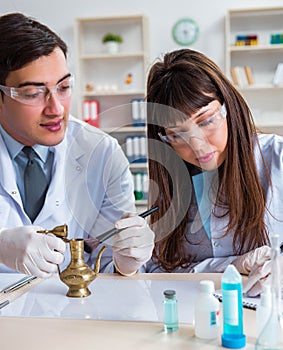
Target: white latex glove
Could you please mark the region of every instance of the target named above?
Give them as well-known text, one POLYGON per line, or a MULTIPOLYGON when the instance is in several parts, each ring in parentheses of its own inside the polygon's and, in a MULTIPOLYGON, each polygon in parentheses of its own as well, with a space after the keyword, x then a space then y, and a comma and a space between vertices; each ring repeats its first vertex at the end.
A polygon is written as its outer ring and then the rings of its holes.
MULTIPOLYGON (((250 272, 248 278, 243 284, 243 293, 250 297, 254 297, 260 295, 262 292, 265 284, 269 284, 270 286, 271 280, 271 264, 272 264, 271 260, 267 261, 263 263, 265 264, 259 265, 255 263, 250 272)), ((280 256, 281 285, 283 288, 283 256, 280 256)))
POLYGON ((57 271, 57 267, 56 264, 61 264, 64 259, 64 253, 66 249, 65 243, 54 235, 37 233, 38 230, 43 230, 43 228, 39 226, 24 226, 8 229, 0 229, 0 262, 13 269, 25 274, 43 278, 49 277, 52 273, 57 271))
POLYGON ((240 273, 241 274, 245 275, 249 275, 253 268, 256 263, 258 267, 263 265, 263 264, 271 259, 271 248, 268 246, 263 246, 258 248, 257 248, 236 258, 232 263, 237 269, 240 273))
POLYGON ((243 283, 243 293, 250 297, 254 297, 260 295, 263 290, 263 287, 265 283, 269 283, 270 276, 271 270, 271 260, 269 260, 264 263, 264 264, 259 266, 256 262, 250 273, 247 280, 243 283))
POLYGON ((152 253, 154 246, 154 234, 143 217, 138 216, 127 217, 116 222, 115 227, 119 229, 124 228, 126 229, 114 235, 112 240, 113 260, 117 271, 123 275, 127 276, 135 274, 138 269, 151 258, 152 253))

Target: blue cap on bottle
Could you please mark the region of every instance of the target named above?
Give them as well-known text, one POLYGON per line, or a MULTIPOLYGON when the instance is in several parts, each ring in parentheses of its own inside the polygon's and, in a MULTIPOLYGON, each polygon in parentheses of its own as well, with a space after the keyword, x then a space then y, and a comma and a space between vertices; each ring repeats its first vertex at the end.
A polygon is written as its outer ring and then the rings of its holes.
POLYGON ((246 336, 243 334, 240 335, 222 334, 221 338, 222 340, 222 346, 224 347, 236 349, 245 347, 246 343, 246 336))

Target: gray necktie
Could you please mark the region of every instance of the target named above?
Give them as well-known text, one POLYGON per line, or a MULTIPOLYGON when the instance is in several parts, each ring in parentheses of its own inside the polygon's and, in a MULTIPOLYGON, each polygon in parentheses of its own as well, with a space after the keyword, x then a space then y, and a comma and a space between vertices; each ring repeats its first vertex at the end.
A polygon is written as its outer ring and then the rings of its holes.
POLYGON ((33 149, 32 147, 25 146, 22 151, 27 155, 28 161, 24 175, 25 199, 25 203, 24 208, 26 212, 30 218, 32 222, 34 221, 41 209, 44 203, 48 185, 47 179, 38 161, 39 157, 33 149))

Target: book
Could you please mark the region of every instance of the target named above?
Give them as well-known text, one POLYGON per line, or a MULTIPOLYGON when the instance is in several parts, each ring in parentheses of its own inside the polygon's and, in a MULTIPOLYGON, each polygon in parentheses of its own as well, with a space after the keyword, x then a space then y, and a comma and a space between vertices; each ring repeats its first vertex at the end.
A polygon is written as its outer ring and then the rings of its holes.
MULTIPOLYGON (((174 289, 178 298, 179 323, 194 323, 194 307, 195 301, 199 293, 199 281, 185 280, 177 280, 169 278, 163 274, 156 280, 133 279, 115 278, 98 278, 88 286, 92 294, 86 298, 66 298, 66 287, 58 277, 42 280, 31 290, 20 297, 14 292, 15 298, 9 305, 1 309, 1 316, 10 316, 29 317, 73 319, 104 320, 110 320, 152 322, 163 323, 163 307, 162 298, 164 290, 174 289)), ((10 283, 15 281, 20 278, 18 274, 9 274, 2 273, 0 276, 0 288, 3 288, 10 283)), ((0 302, 6 301, 6 294, 0 302)))
POLYGON ((236 72, 235 67, 231 67, 230 70, 232 80, 235 85, 239 86, 239 82, 238 77, 236 72))
POLYGON ((277 86, 279 85, 283 85, 283 63, 278 63, 274 76, 273 80, 273 84, 277 86))
POLYGON ((244 87, 248 85, 249 85, 247 76, 245 70, 243 66, 234 66, 230 68, 231 74, 231 76, 234 84, 240 87, 244 87))
POLYGON ((92 125, 96 127, 99 127, 99 101, 95 100, 84 100, 83 103, 83 120, 92 125))
MULTIPOLYGON (((260 297, 247 297, 244 295, 243 294, 242 301, 243 307, 246 308, 254 310, 256 310, 257 307, 260 303, 260 297)), ((220 290, 216 290, 214 294, 215 297, 221 302, 222 302, 222 291, 220 290)))
POLYGON ((254 79, 252 70, 250 66, 244 66, 244 69, 246 76, 248 84, 250 85, 254 84, 254 79))

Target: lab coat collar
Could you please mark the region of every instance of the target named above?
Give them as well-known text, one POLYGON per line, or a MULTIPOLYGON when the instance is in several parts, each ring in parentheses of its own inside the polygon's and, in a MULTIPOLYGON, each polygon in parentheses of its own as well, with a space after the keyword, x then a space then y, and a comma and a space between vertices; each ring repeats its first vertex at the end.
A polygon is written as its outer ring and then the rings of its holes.
POLYGON ((8 152, 11 159, 14 159, 20 152, 23 146, 23 145, 14 139, 5 131, 1 125, 0 126, 0 132, 7 149, 8 152))
POLYGON ((0 163, 2 167, 0 171, 0 183, 4 190, 5 191, 17 202, 20 207, 22 207, 22 202, 19 190, 18 189, 16 181, 16 177, 13 165, 9 154, 6 146, 3 139, 2 135, 0 135, 0 163))
MULTIPOLYGON (((24 145, 16 140, 12 137, 5 131, 1 125, 0 126, 0 132, 2 136, 11 159, 15 159, 25 145, 24 145)), ((49 148, 50 147, 46 146, 36 144, 36 145, 32 146, 35 151, 44 163, 46 162, 48 156, 49 148)))

